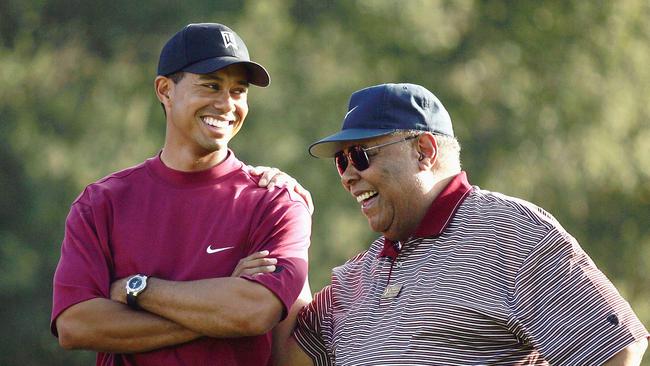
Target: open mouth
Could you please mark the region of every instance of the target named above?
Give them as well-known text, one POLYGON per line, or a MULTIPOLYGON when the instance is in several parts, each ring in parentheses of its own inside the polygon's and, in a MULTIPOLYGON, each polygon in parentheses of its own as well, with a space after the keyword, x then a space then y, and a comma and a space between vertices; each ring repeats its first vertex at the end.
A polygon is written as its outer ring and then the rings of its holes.
POLYGON ((217 128, 226 128, 232 125, 235 122, 232 120, 223 120, 208 116, 204 116, 200 118, 206 125, 217 128))
POLYGON ((356 197, 357 202, 360 203, 365 203, 369 200, 377 196, 379 192, 375 191, 368 191, 366 192, 365 192, 356 197))

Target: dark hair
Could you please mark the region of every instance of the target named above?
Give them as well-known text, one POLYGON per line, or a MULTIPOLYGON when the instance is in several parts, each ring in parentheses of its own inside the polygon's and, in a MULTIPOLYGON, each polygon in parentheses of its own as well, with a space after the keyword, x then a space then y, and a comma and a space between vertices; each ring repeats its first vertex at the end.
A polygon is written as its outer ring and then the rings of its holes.
MULTIPOLYGON (((173 73, 165 76, 174 82, 174 84, 178 84, 184 77, 186 72, 180 71, 173 73)), ((166 116, 166 111, 164 106, 161 102, 161 106, 163 110, 164 115, 166 116)))
POLYGON ((176 84, 182 80, 185 75, 185 72, 183 71, 179 71, 172 74, 165 76, 170 79, 176 84))

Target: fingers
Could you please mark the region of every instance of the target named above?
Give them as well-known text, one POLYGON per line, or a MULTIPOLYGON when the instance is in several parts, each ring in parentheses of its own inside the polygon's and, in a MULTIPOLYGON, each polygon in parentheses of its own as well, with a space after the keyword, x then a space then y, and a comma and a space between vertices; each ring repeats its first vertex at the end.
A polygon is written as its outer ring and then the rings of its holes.
POLYGON ((265 250, 264 251, 256 252, 240 260, 237 266, 231 275, 231 277, 239 277, 245 275, 251 275, 253 276, 265 273, 269 273, 275 271, 277 262, 277 259, 273 258, 268 258, 269 251, 265 250))
POLYGON ((258 187, 266 187, 270 189, 276 186, 285 186, 290 189, 298 183, 292 177, 276 168, 269 167, 263 166, 258 166, 256 167, 248 167, 248 171, 253 175, 261 177, 258 183, 258 187))
POLYGON ((303 187, 299 184, 295 183, 297 184, 293 188, 296 193, 302 197, 305 201, 310 214, 313 214, 314 210, 314 206, 312 198, 310 192, 303 187))
POLYGON ((258 187, 265 187, 268 189, 272 189, 276 186, 285 187, 287 190, 296 192, 305 202, 310 213, 313 214, 314 210, 314 204, 310 192, 303 187, 292 177, 276 168, 261 166, 249 167, 249 172, 254 175, 261 177, 258 183, 258 187))
POLYGON ((299 186, 298 182, 292 177, 276 168, 270 168, 264 171, 260 180, 258 184, 261 187, 266 186, 269 190, 276 186, 284 187, 290 190, 294 190, 296 186, 299 186))
POLYGON ((253 175, 257 176, 261 175, 266 171, 272 168, 269 167, 263 166, 258 166, 254 167, 249 165, 247 165, 248 171, 253 175))
POLYGON ((312 198, 310 192, 302 186, 293 178, 283 172, 279 172, 279 174, 273 176, 267 186, 268 190, 272 188, 276 185, 284 187, 288 190, 296 193, 304 200, 311 215, 314 211, 314 206, 312 198))
POLYGON ((261 180, 265 180, 263 181, 269 183, 265 186, 269 189, 271 189, 277 185, 278 186, 287 185, 293 178, 276 168, 272 168, 263 174, 261 180))
POLYGON ((258 186, 262 187, 272 188, 285 178, 282 177, 285 176, 291 178, 285 173, 276 168, 264 167, 255 167, 251 172, 255 175, 262 175, 258 183, 258 186))
POLYGON ((257 167, 248 166, 248 169, 249 173, 255 176, 262 176, 259 181, 258 184, 259 187, 266 187, 268 183, 269 179, 268 172, 274 170, 280 171, 276 169, 271 167, 261 166, 255 166, 257 167))

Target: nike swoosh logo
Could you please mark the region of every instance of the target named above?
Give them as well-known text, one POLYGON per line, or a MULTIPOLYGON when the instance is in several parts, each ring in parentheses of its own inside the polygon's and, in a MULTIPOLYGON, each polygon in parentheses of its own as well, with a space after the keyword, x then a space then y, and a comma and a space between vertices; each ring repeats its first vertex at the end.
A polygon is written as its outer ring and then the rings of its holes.
POLYGON ((206 251, 208 254, 212 254, 230 249, 234 248, 233 246, 220 248, 214 248, 216 249, 211 248, 211 245, 209 245, 206 249, 206 251))
POLYGON ((345 118, 344 116, 344 121, 348 116, 348 115, 354 111, 358 106, 356 106, 354 107, 346 113, 345 118))

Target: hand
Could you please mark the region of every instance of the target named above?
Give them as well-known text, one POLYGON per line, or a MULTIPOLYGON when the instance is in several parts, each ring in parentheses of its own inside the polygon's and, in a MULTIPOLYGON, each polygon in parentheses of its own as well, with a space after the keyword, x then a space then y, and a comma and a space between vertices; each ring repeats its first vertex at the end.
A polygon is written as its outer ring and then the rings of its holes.
POLYGON ((310 192, 303 187, 292 177, 276 168, 262 166, 252 167, 249 166, 249 172, 256 176, 262 176, 257 184, 261 187, 265 187, 270 190, 276 186, 282 186, 287 188, 288 190, 293 191, 303 198, 311 215, 312 213, 313 215, 314 207, 310 192))
POLYGON ((277 259, 273 258, 266 258, 269 254, 269 250, 264 250, 259 252, 256 252, 240 260, 237 266, 231 275, 231 277, 239 277, 243 275, 251 275, 253 276, 265 273, 272 273, 276 268, 277 259))
POLYGON ((110 299, 125 304, 127 303, 126 298, 126 287, 127 281, 129 277, 124 277, 126 278, 119 279, 115 281, 111 284, 110 291, 110 299))

